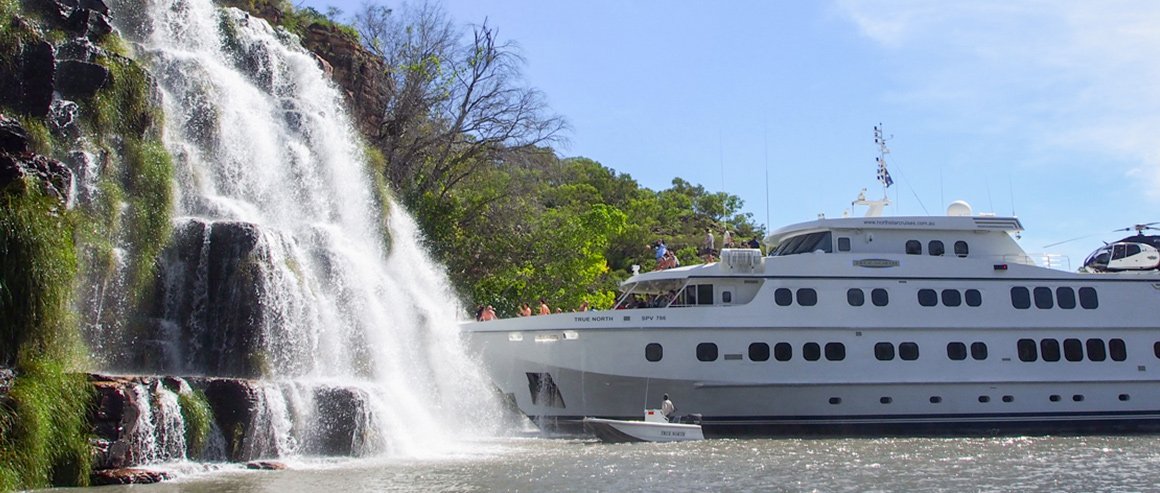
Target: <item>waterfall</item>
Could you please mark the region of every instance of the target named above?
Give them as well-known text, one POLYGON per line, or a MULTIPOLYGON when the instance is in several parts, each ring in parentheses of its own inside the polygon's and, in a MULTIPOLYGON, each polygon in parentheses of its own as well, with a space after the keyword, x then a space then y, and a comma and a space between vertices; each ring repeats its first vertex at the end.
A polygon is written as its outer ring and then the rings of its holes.
MULTIPOLYGON (((463 312, 443 272, 420 247, 420 231, 400 205, 378 202, 358 137, 337 90, 295 36, 235 9, 218 9, 208 0, 149 0, 142 14, 118 24, 159 84, 165 113, 165 142, 175 161, 176 216, 173 239, 163 260, 156 329, 149 347, 159 371, 174 374, 260 379, 250 427, 263 433, 245 438, 246 455, 264 457, 337 452, 350 455, 423 454, 454 443, 452 437, 495 433, 502 410, 487 380, 465 352, 458 335, 457 314, 463 312)), ((123 8, 142 11, 140 2, 129 2, 123 8)))

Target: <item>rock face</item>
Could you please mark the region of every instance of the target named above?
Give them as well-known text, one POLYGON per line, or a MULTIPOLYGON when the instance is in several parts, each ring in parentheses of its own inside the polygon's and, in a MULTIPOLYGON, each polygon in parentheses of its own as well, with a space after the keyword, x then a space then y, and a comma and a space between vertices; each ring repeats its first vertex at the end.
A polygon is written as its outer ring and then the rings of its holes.
POLYGON ((172 474, 168 472, 136 468, 120 468, 118 469, 111 469, 97 470, 93 472, 90 478, 90 484, 93 486, 114 485, 137 484, 150 484, 173 478, 172 474))
POLYGON ((59 161, 30 152, 26 133, 19 123, 0 114, 0 192, 9 191, 15 188, 22 188, 30 184, 39 187, 41 192, 50 197, 57 198, 63 204, 70 204, 73 175, 70 169, 59 161), (32 183, 25 178, 34 178, 32 183))

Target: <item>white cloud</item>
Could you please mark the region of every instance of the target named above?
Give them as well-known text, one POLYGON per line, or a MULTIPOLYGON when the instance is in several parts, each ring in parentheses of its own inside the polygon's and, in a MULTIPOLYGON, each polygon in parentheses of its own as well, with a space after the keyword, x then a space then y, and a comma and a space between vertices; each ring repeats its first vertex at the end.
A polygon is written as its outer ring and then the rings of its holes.
POLYGON ((1160 2, 1114 2, 1056 1, 1019 2, 997 1, 944 2, 839 0, 837 6, 867 38, 881 45, 897 85, 890 95, 895 103, 924 108, 942 119, 957 120, 957 124, 1025 139, 1029 147, 1097 153, 1122 163, 1118 173, 1148 177, 1150 191, 1160 189, 1160 2))

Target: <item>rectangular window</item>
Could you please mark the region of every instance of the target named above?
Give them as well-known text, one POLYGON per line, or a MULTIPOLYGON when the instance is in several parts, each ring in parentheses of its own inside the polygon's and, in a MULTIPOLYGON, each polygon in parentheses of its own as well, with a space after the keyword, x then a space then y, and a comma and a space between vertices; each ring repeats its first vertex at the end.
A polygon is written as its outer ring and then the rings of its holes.
POLYGON ((706 305, 713 305, 713 284, 703 284, 701 285, 697 285, 697 304, 706 305))

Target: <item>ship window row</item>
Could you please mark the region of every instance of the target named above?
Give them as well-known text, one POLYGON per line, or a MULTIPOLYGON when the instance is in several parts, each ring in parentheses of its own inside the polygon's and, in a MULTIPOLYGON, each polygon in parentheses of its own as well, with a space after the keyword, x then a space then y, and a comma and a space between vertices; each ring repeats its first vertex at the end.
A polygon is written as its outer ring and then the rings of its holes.
POLYGON ((779 306, 788 306, 793 304, 795 297, 799 306, 813 306, 817 304, 818 299, 816 290, 812 288, 800 288, 793 291, 787 288, 777 288, 774 293, 774 301, 779 306))
MULTIPOLYGON (((939 404, 943 402, 943 396, 933 395, 927 400, 932 404, 939 404)), ((893 403, 893 396, 880 396, 879 403, 884 405, 893 403)), ((840 405, 844 400, 840 397, 828 397, 828 403, 832 405, 840 405)), ((1074 402, 1084 402, 1086 397, 1082 394, 1074 394, 1069 398, 1074 402)), ((987 395, 978 395, 976 400, 980 403, 987 403, 991 402, 991 396, 987 395)), ((1012 395, 1002 395, 1000 400, 1004 403, 1013 403, 1016 397, 1012 395)), ((1050 402, 1061 402, 1063 399, 1061 395, 1057 394, 1052 394, 1047 397, 1050 402)), ((1130 401, 1130 394, 1123 393, 1118 395, 1117 399, 1122 402, 1130 401)))
MULTIPOLYGON (((941 256, 945 255, 946 251, 944 243, 939 240, 930 240, 927 245, 928 254, 932 256, 941 256)), ((911 255, 922 255, 923 251, 923 245, 921 241, 912 239, 905 242, 905 253, 911 255)), ((953 244, 954 254, 959 257, 967 257, 969 253, 969 246, 966 241, 960 240, 953 244)))
POLYGON ((902 342, 897 345, 897 353, 893 343, 887 342, 877 342, 874 347, 875 358, 881 361, 887 361, 894 360, 896 356, 905 361, 912 361, 919 359, 919 346, 913 342, 902 342))
MULTIPOLYGON (((889 305, 889 296, 886 289, 878 288, 870 290, 871 303, 875 306, 882 307, 889 305)), ((847 300, 849 305, 854 306, 863 306, 866 301, 865 293, 862 289, 856 288, 852 288, 847 291, 847 300)))
POLYGON ((921 306, 928 307, 938 306, 940 299, 943 306, 952 307, 957 307, 965 304, 970 307, 977 307, 982 305, 982 297, 980 291, 976 289, 968 289, 961 292, 956 289, 944 289, 939 292, 933 289, 919 289, 917 293, 918 302, 921 306))
MULTIPOLYGON (((1012 305, 1018 309, 1027 309, 1031 307, 1033 300, 1035 308, 1042 309, 1051 309, 1057 306, 1063 309, 1074 309, 1077 305, 1077 290, 1070 287, 1059 287, 1053 290, 1049 287, 1040 286, 1030 289, 1018 285, 1010 290, 1012 305)), ((1099 305, 1098 294, 1094 287, 1083 287, 1078 289, 1078 305, 1085 309, 1096 309, 1099 305)))
POLYGON ((1020 360, 1026 362, 1033 362, 1039 360, 1050 362, 1056 362, 1062 359, 1072 362, 1084 361, 1085 353, 1089 361, 1104 361, 1110 357, 1114 361, 1123 361, 1127 360, 1126 345, 1122 339, 1114 338, 1107 341, 1106 346, 1104 339, 1091 338, 1082 343, 1080 339, 1072 338, 1064 339, 1061 347, 1059 339, 1048 338, 1037 341, 1030 339, 1018 339, 1017 344, 1017 353, 1020 360))
MULTIPOLYGON (((966 344, 962 342, 950 342, 947 346, 947 355, 949 359, 956 361, 961 361, 967 358, 968 353, 966 344)), ((976 341, 970 344, 970 355, 973 360, 985 360, 988 355, 988 349, 985 343, 976 341)))
MULTIPOLYGON (((815 342, 807 342, 801 346, 801 357, 807 361, 818 361, 824 357, 827 361, 843 361, 846 356, 846 349, 844 344, 837 342, 830 342, 823 344, 815 342)), ((748 350, 748 356, 751 361, 769 361, 771 354, 778 361, 790 361, 793 357, 793 346, 785 342, 776 343, 771 350, 769 344, 762 342, 756 342, 749 345, 748 350)), ((704 362, 716 361, 719 356, 719 350, 717 344, 705 342, 697 345, 695 353, 698 360, 704 362)), ((646 346, 646 358, 650 361, 659 361, 663 355, 663 351, 659 344, 652 343, 646 346)), ((729 355, 725 355, 725 359, 740 359, 740 354, 733 358, 729 355)))

